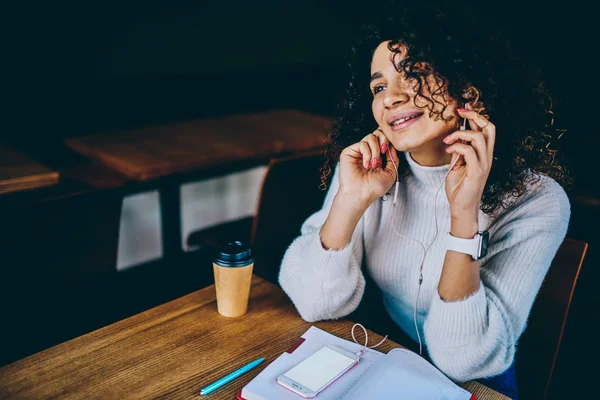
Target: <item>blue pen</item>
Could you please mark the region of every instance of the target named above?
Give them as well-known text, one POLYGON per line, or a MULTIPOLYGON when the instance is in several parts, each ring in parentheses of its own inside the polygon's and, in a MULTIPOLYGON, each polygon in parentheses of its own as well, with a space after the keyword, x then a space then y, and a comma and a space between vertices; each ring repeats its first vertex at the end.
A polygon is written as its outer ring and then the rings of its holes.
POLYGON ((224 385, 240 376, 254 368, 263 362, 265 358, 260 358, 220 379, 217 381, 202 389, 201 388, 200 394, 204 396, 219 388, 224 385))

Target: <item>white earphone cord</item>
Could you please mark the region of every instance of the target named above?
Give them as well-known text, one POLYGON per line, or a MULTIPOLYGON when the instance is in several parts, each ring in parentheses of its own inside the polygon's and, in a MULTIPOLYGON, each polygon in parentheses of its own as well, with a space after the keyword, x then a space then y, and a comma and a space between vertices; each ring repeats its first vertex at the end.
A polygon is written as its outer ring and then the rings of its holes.
MULTIPOLYGON (((420 241, 401 234, 396 230, 395 221, 396 213, 394 213, 392 221, 392 228, 397 235, 417 242, 423 249, 424 253, 419 269, 419 283, 414 309, 414 315, 413 319, 419 344, 419 354, 422 355, 422 341, 417 322, 417 311, 418 303, 421 287, 423 280, 423 266, 427 253, 432 245, 435 241, 438 235, 437 210, 437 197, 446 180, 447 177, 461 156, 458 156, 451 165, 448 172, 437 191, 434 200, 435 235, 426 250, 425 247, 420 241)), ((397 173, 393 205, 394 207, 396 205, 399 186, 398 168, 391 155, 391 151, 388 149, 388 156, 396 169, 397 173)), ((463 123, 459 130, 465 130, 465 124, 463 123)))
POLYGON ((352 328, 351 333, 353 339, 355 343, 359 344, 355 337, 354 333, 354 329, 358 326, 363 329, 365 336, 365 342, 363 348, 356 355, 360 357, 367 348, 371 348, 372 349, 377 347, 383 343, 387 338, 387 334, 380 342, 373 346, 367 346, 368 344, 368 332, 365 327, 361 324, 359 323, 355 323, 352 328))

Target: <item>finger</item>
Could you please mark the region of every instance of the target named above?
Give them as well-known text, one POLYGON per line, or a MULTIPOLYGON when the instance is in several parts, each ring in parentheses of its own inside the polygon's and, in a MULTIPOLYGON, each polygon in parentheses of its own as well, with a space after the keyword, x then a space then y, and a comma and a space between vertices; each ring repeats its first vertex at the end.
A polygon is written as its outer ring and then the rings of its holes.
POLYGON ((450 165, 453 166, 452 169, 456 169, 454 167, 458 166, 465 165, 464 157, 463 157, 458 153, 453 153, 450 165), (459 159, 461 160, 457 160, 457 159, 459 159), (456 159, 456 163, 455 162, 456 159))
POLYGON ((456 108, 460 116, 468 119, 471 130, 478 131, 484 131, 489 132, 493 130, 495 133, 495 126, 488 120, 479 114, 475 111, 471 111, 463 108, 456 108))
POLYGON ((377 130, 373 132, 374 136, 375 134, 379 140, 380 146, 380 150, 383 154, 387 153, 389 146, 389 141, 383 132, 382 128, 378 128, 377 130))
POLYGON ((469 123, 473 131, 474 130, 481 130, 485 134, 487 139, 486 144, 488 159, 491 160, 493 159, 493 150, 495 146, 496 130, 496 126, 488 120, 480 115, 474 111, 462 109, 457 109, 459 114, 469 119, 469 123))
POLYGON ((478 161, 477 156, 473 147, 465 144, 456 143, 446 149, 446 152, 453 154, 457 154, 462 155, 468 168, 473 172, 478 172, 483 171, 479 162, 478 161))
POLYGON ((488 139, 486 145, 487 143, 487 151, 488 169, 491 169, 493 163, 494 157, 495 136, 491 135, 488 139))
POLYGON ((450 145, 460 140, 471 144, 471 146, 475 149, 477 156, 478 160, 487 168, 489 158, 488 157, 488 150, 486 140, 486 136, 482 132, 478 131, 455 131, 442 140, 446 143, 450 145))
POLYGON ((351 158, 356 163, 361 163, 365 169, 369 169, 370 165, 369 161, 371 157, 370 149, 367 143, 361 142, 357 142, 347 148, 342 152, 341 157, 345 155, 351 158))
POLYGON ((360 152, 362 156, 362 162, 365 169, 370 169, 371 165, 371 161, 372 155, 370 147, 366 142, 362 141, 358 143, 358 149, 360 152))
POLYGON ((364 139, 360 142, 367 143, 370 149, 371 154, 371 158, 369 161, 372 168, 376 167, 377 161, 380 157, 380 146, 378 137, 373 133, 372 133, 363 138, 364 139))
POLYGON ((496 132, 496 126, 490 123, 491 126, 489 126, 485 129, 483 131, 485 135, 486 133, 486 140, 487 158, 489 161, 489 166, 491 169, 491 165, 493 161, 493 155, 495 146, 496 132))
MULTIPOLYGON (((466 122, 468 120, 469 127, 469 129, 473 130, 474 131, 480 131, 480 127, 473 121, 469 120, 467 119, 469 118, 464 118, 466 122)), ((474 111, 474 110, 470 102, 466 102, 465 105, 464 109, 465 109, 468 111, 474 111)))

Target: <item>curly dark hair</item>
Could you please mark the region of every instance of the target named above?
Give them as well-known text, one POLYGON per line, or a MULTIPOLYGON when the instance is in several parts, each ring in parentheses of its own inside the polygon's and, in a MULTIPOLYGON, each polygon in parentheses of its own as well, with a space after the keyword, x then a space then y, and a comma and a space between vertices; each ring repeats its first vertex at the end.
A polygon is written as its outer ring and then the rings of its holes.
MULTIPOLYGON (((491 215, 503 208, 509 208, 525 191, 530 178, 536 180, 540 174, 549 176, 564 187, 572 183, 558 148, 558 142, 565 130, 555 128, 552 100, 538 66, 520 57, 507 39, 498 32, 478 26, 475 19, 465 19, 464 14, 425 5, 411 7, 386 13, 397 17, 380 19, 377 23, 363 26, 350 54, 349 68, 350 80, 345 92, 345 99, 338 108, 323 166, 321 170, 322 188, 326 188, 329 179, 343 149, 358 141, 378 127, 371 112, 372 94, 369 87, 370 65, 374 51, 380 43, 390 40, 388 47, 397 57, 402 46, 409 50, 407 56, 403 61, 395 61, 396 69, 410 82, 414 82, 416 95, 413 99, 416 107, 428 109, 430 116, 442 119, 448 96, 457 101, 470 101, 476 111, 492 121, 497 127, 494 160, 482 198, 481 211, 491 215), (426 79, 431 74, 433 78, 436 87, 431 87, 426 79)), ((402 157, 398 172, 402 178, 409 170, 402 157)))

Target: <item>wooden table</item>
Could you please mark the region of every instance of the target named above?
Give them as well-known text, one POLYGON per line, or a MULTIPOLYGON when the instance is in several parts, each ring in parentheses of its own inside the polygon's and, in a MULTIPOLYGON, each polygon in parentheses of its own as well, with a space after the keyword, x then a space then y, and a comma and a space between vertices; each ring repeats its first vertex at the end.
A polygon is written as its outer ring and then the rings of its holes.
MULTIPOLYGON (((216 311, 214 285, 13 363, 0 369, 0 398, 31 399, 63 398, 88 399, 200 399, 199 389, 256 358, 265 357, 266 363, 216 391, 207 398, 233 400, 236 394, 267 365, 283 352, 312 325, 300 318, 290 301, 279 287, 254 276, 248 314, 232 320, 221 316, 216 311)), ((314 323, 317 327, 351 341, 350 330, 353 324, 349 319, 314 323)), ((476 382, 470 382, 464 386, 482 400, 493 399, 504 400, 508 398, 476 382)), ((386 352, 400 345, 388 340, 378 350, 386 352)), ((370 332, 373 342, 378 342, 383 337, 370 332)))
POLYGON ((176 173, 186 172, 196 169, 203 169, 250 159, 270 158, 284 154, 315 150, 326 146, 326 138, 331 122, 328 118, 294 110, 280 110, 249 114, 241 114, 224 117, 198 120, 121 132, 100 134, 66 140, 69 147, 93 159, 97 159, 131 179, 138 181, 144 181, 176 173))
POLYGON ((182 250, 180 183, 210 177, 268 163, 271 158, 325 149, 332 122, 329 118, 295 110, 277 110, 264 112, 240 114, 223 117, 190 121, 128 131, 108 133, 68 139, 65 143, 72 149, 94 160, 98 160, 130 180, 140 183, 171 177, 160 184, 160 203, 162 219, 163 255, 176 265, 182 250))
POLYGON ((0 142, 0 194, 33 189, 55 185, 59 182, 59 173, 35 161, 25 154, 9 147, 0 142))

